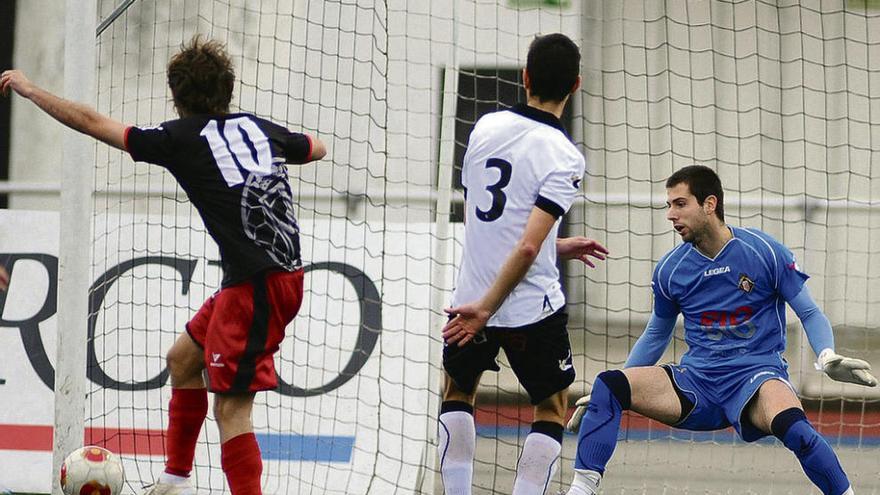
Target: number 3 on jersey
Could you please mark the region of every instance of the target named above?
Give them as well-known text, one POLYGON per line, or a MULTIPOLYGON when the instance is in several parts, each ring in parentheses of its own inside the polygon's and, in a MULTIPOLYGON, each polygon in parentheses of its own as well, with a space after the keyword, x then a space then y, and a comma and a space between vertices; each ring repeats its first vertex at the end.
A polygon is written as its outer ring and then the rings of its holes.
POLYGON ((233 186, 244 182, 243 172, 263 176, 269 175, 272 170, 272 155, 268 138, 255 122, 245 116, 226 120, 221 132, 218 126, 218 121, 213 119, 202 129, 200 135, 206 137, 216 163, 228 185, 233 186))
POLYGON ((501 217, 506 204, 507 198, 503 190, 509 183, 511 178, 512 168, 511 164, 504 160, 496 158, 492 158, 486 161, 486 168, 497 168, 500 172, 500 176, 497 182, 486 187, 486 189, 492 196, 492 204, 490 209, 485 211, 476 206, 476 217, 480 220, 487 222, 491 222, 496 220, 501 217))

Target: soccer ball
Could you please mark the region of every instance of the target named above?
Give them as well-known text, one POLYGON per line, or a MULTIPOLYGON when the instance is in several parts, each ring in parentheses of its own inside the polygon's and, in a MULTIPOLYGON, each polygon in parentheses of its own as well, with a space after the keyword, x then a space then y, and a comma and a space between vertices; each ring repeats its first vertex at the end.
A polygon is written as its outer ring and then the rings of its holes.
POLYGON ((76 450, 69 454, 61 466, 60 479, 62 490, 65 495, 117 495, 121 492, 124 479, 123 467, 119 458, 111 452, 103 448, 95 446, 87 446, 76 450))

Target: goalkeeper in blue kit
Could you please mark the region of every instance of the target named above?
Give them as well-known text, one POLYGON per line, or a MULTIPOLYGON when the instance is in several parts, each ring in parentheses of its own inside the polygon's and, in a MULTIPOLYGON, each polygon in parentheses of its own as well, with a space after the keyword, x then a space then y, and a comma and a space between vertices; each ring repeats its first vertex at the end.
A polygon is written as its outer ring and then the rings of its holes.
POLYGON ((855 493, 833 450, 808 421, 788 377, 787 364, 782 355, 785 348, 785 304, 790 305, 802 323, 811 346, 818 357, 817 364, 831 379, 873 387, 877 384, 867 362, 836 355, 830 322, 817 306, 805 285, 808 276, 800 270, 790 250, 767 234, 756 229, 729 227, 724 223, 723 192, 719 177, 709 167, 694 165, 677 170, 667 181, 667 217, 683 241, 658 261, 653 276, 654 307, 648 324, 621 370, 604 371, 597 376, 590 396, 580 400, 568 429, 579 429, 574 479, 567 495, 594 495, 616 446, 622 411, 630 410, 668 425, 688 430, 711 431, 732 426, 746 443, 774 434, 796 456, 808 478, 826 495, 847 495, 855 493), (678 365, 655 365, 669 344, 679 312, 684 316, 685 339, 689 347, 678 365))

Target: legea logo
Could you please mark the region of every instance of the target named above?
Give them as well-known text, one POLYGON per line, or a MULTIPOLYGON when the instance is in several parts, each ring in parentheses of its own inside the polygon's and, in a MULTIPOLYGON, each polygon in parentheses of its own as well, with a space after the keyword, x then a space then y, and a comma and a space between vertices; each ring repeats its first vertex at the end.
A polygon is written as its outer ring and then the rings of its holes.
POLYGON ((724 266, 722 267, 713 268, 705 271, 703 276, 708 277, 721 274, 728 273, 731 271, 729 266, 724 266))

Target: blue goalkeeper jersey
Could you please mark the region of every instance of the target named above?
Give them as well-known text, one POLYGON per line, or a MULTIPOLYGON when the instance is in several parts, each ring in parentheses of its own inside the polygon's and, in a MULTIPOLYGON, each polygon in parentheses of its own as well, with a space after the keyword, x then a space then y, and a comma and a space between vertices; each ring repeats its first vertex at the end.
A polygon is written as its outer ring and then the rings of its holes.
POLYGON ((681 362, 697 368, 721 371, 760 362, 780 362, 785 346, 785 301, 794 298, 801 290, 808 276, 800 270, 791 251, 763 231, 747 228, 731 228, 733 237, 713 259, 705 256, 690 243, 683 243, 666 254, 658 263, 653 274, 654 313, 661 318, 673 318, 680 312, 684 317, 685 339, 689 347, 681 362))

